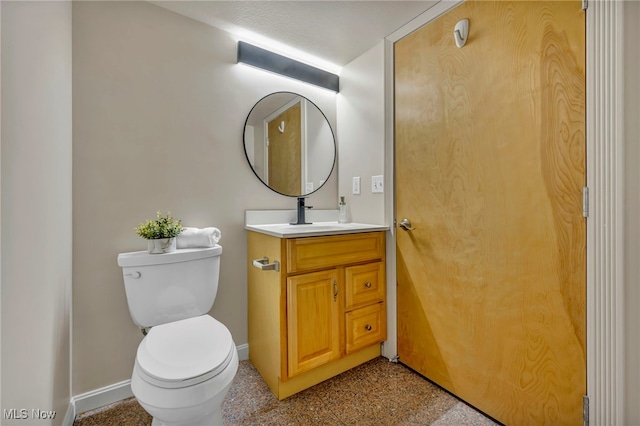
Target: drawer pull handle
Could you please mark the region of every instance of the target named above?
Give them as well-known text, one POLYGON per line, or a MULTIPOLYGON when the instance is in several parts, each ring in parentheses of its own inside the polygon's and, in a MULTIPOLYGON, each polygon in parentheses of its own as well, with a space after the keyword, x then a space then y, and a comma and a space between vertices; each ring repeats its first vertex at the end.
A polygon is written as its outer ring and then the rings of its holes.
POLYGON ((365 328, 367 331, 371 331, 372 330, 372 326, 368 324, 365 326, 365 328))
POLYGON ((367 288, 371 288, 372 286, 371 282, 365 282, 364 285, 367 288))
POLYGON ((259 269, 264 270, 273 270, 277 272, 281 271, 280 270, 280 265, 278 261, 274 261, 273 263, 269 263, 269 259, 266 256, 261 259, 257 259, 252 262, 253 266, 259 269))
POLYGON ((335 280, 333 280, 333 285, 334 289, 333 300, 336 301, 337 299, 338 294, 338 290, 337 281, 335 280))

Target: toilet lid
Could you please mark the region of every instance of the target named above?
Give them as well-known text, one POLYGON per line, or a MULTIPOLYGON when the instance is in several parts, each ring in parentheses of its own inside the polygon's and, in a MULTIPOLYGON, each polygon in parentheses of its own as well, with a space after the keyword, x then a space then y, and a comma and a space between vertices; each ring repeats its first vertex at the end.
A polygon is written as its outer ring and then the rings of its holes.
POLYGON ((221 323, 208 315, 195 317, 153 327, 138 347, 136 362, 144 374, 156 380, 164 382, 184 382, 201 376, 204 380, 215 376, 229 364, 235 347, 232 337, 228 329, 221 323))

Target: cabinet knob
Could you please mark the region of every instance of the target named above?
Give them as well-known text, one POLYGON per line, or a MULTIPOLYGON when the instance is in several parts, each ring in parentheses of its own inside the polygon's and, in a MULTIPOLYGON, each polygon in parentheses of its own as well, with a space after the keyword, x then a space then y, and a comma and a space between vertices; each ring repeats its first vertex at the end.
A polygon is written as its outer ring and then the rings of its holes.
POLYGON ((366 288, 371 288, 372 285, 371 282, 365 282, 364 285, 366 288))
POLYGON ((365 328, 367 331, 371 331, 372 330, 372 326, 368 324, 365 326, 365 328))

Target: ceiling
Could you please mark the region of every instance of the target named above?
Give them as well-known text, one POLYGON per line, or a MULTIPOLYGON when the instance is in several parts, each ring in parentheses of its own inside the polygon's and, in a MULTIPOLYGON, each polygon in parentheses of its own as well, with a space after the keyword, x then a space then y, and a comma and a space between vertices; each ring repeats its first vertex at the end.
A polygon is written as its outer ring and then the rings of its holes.
MULTIPOLYGON (((245 41, 252 43, 251 37, 257 35, 305 53, 309 54, 335 65, 339 69, 375 46, 384 38, 403 26, 438 2, 422 0, 416 1, 328 1, 324 0, 274 1, 239 1, 151 1, 156 5, 243 37, 245 41)), ((335 72, 328 64, 325 68, 335 72)), ((260 47, 268 47, 266 42, 260 47)))

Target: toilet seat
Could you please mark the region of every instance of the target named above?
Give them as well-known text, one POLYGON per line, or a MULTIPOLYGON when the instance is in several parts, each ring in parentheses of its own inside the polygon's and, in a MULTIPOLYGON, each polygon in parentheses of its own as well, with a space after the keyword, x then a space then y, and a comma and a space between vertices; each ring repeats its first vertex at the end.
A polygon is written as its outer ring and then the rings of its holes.
POLYGON ((203 315, 153 327, 138 347, 136 362, 140 374, 144 380, 154 385, 165 388, 180 388, 194 385, 208 380, 217 375, 227 367, 231 361, 236 350, 231 334, 223 324, 208 315, 203 315))

